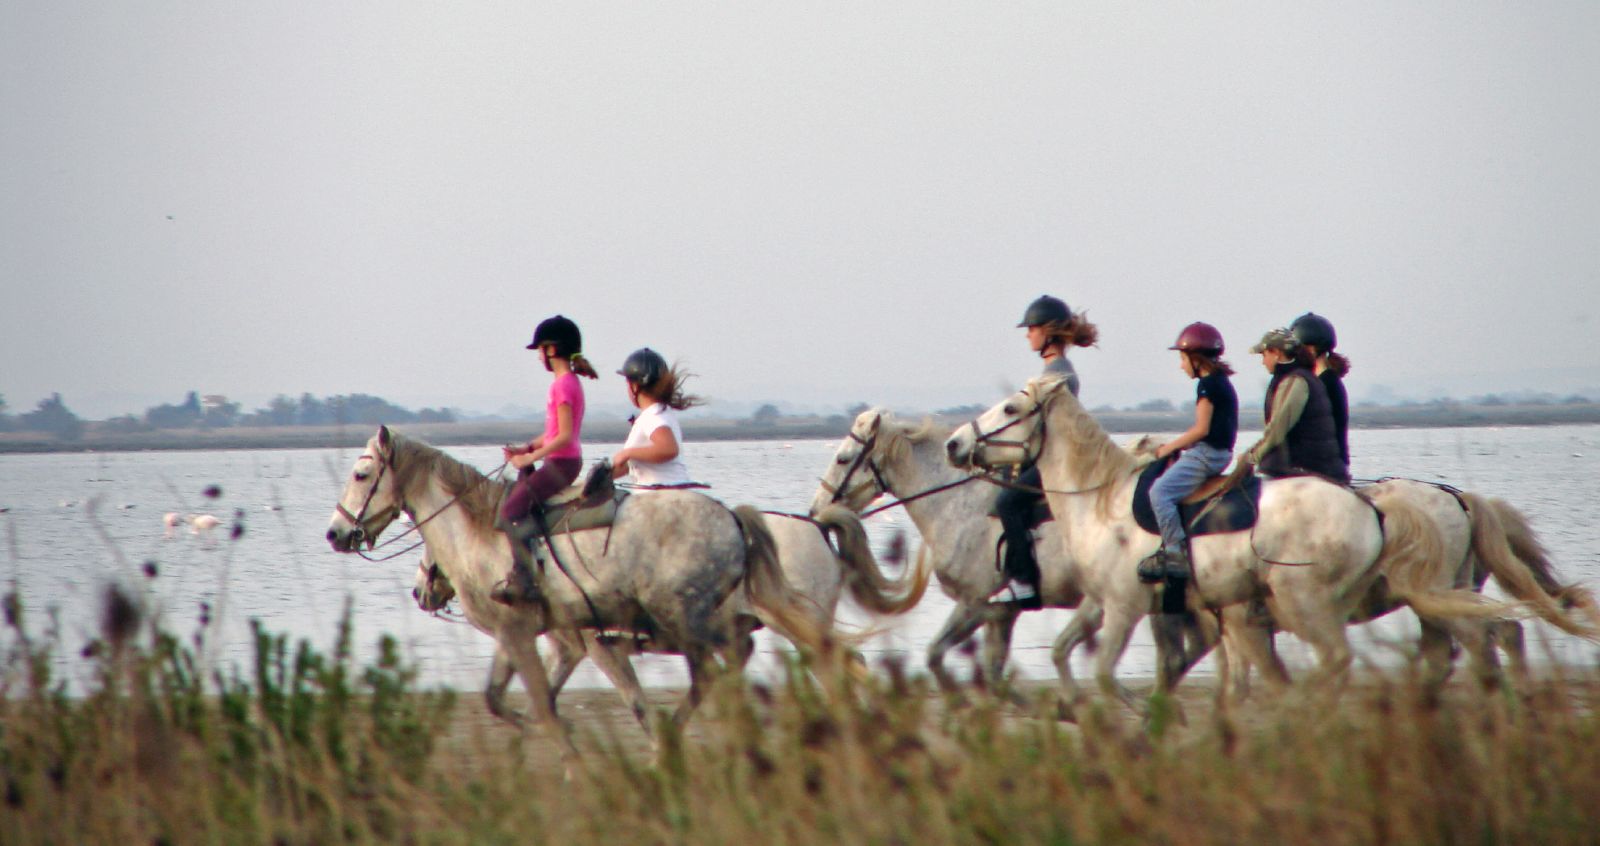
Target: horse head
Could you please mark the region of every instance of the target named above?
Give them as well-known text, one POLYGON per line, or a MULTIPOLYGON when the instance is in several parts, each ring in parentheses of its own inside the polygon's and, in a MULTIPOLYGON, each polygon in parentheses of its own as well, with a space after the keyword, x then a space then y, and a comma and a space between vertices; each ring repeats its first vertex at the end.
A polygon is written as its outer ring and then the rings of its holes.
POLYGON ((453 586, 440 570, 438 566, 425 554, 423 559, 419 564, 412 595, 419 608, 430 613, 443 609, 456 595, 453 586))
POLYGON ((859 414, 846 437, 841 443, 830 466, 821 479, 810 508, 811 515, 815 516, 831 505, 841 505, 853 511, 860 512, 879 495, 890 492, 879 467, 879 437, 887 411, 876 407, 859 414))
POLYGON ((333 549, 340 552, 355 552, 364 540, 370 548, 381 534, 405 508, 397 475, 394 469, 395 437, 384 425, 368 442, 361 456, 357 458, 331 520, 326 536, 333 549))
POLYGON ((1024 389, 986 411, 971 422, 957 429, 946 441, 946 455, 951 464, 960 468, 976 467, 985 469, 1032 463, 1038 458, 1042 449, 1048 407, 1054 398, 1067 390, 1065 379, 1035 378, 1024 389))

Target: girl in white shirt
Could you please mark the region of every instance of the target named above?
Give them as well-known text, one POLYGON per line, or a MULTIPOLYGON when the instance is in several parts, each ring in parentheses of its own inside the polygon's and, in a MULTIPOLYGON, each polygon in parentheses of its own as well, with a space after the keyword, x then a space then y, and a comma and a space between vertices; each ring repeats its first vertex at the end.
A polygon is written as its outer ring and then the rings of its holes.
POLYGON ((691 484, 691 480, 686 467, 680 459, 681 432, 677 412, 702 403, 700 398, 684 394, 682 384, 688 375, 670 366, 662 356, 649 348, 641 348, 628 356, 623 366, 617 373, 626 379, 630 401, 640 409, 622 449, 612 456, 613 473, 619 478, 628 473, 636 486, 669 487, 691 484))

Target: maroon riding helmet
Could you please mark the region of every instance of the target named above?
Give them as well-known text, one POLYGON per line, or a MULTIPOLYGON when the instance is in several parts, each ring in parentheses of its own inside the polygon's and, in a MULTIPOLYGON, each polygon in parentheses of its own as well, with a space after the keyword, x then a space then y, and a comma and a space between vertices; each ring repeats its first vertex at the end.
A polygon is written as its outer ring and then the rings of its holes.
POLYGON ((1204 322, 1194 322, 1185 327, 1180 333, 1175 343, 1168 349, 1207 354, 1213 356, 1221 356, 1225 350, 1222 334, 1213 326, 1204 322))

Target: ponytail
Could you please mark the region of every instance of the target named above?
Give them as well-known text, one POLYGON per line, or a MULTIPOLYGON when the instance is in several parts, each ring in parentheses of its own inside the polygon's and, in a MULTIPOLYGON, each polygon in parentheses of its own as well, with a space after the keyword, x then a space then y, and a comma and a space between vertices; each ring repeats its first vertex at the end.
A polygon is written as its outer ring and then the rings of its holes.
POLYGON ((683 389, 683 383, 694 375, 682 369, 676 362, 657 381, 648 391, 640 389, 646 396, 675 410, 683 410, 705 404, 703 399, 696 395, 686 394, 683 389))
POLYGON ((1330 352, 1326 356, 1326 370, 1333 373, 1340 378, 1344 378, 1351 368, 1351 364, 1348 358, 1338 353, 1330 352))
POLYGON ((597 379, 598 375, 590 362, 584 357, 582 353, 573 353, 568 359, 568 363, 571 369, 575 374, 591 379, 597 379))
POLYGON ((1187 350, 1183 352, 1188 357, 1198 376, 1208 375, 1201 372, 1202 366, 1209 369, 1211 373, 1216 373, 1226 376, 1234 376, 1234 371, 1229 363, 1217 356, 1204 352, 1192 350, 1187 350))
POLYGON ((1047 327, 1048 343, 1072 346, 1087 347, 1096 345, 1098 340, 1098 328, 1088 321, 1084 312, 1079 312, 1071 316, 1068 320, 1055 322, 1047 327))

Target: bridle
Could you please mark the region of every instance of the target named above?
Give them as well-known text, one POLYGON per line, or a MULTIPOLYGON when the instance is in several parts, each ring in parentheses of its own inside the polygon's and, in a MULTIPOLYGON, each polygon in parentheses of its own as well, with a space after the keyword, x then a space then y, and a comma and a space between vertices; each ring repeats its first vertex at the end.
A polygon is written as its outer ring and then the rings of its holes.
MULTIPOLYGON (((847 434, 850 439, 861 445, 861 452, 851 464, 837 487, 822 479, 819 485, 831 494, 830 505, 851 499, 864 490, 874 486, 879 494, 894 495, 891 486, 873 457, 881 426, 881 417, 868 438, 862 438, 852 430, 847 434), (863 466, 871 473, 872 481, 862 480, 856 487, 851 487, 851 479, 863 466)), ((860 515, 863 519, 893 508, 954 488, 985 477, 975 474, 922 491, 864 511, 860 515)))
POLYGON ((860 453, 850 465, 837 487, 830 484, 825 479, 820 482, 820 486, 831 494, 830 505, 849 499, 874 484, 881 493, 889 493, 889 486, 873 456, 880 429, 876 424, 869 438, 862 439, 853 429, 847 434, 850 439, 861 445, 860 453), (850 481, 863 466, 871 473, 871 481, 864 480, 853 489, 850 481))
MULTIPOLYGON (((399 551, 375 557, 360 549, 360 543, 368 537, 366 513, 380 485, 383 476, 392 463, 376 455, 368 457, 379 464, 379 468, 358 512, 353 514, 340 503, 336 503, 335 511, 352 523, 354 528, 351 534, 351 550, 367 560, 377 562, 388 561, 406 554, 423 545, 425 541, 420 536, 420 529, 459 501, 466 491, 491 478, 505 467, 504 463, 475 483, 453 496, 442 506, 423 520, 417 521, 404 531, 373 547, 376 551, 399 542, 409 534, 418 533, 420 539, 399 551)), ((401 499, 373 516, 371 522, 378 522, 382 517, 386 524, 393 521, 402 512, 409 514, 410 510, 401 499)))
MULTIPOLYGON (((381 484, 382 479, 389 467, 389 463, 376 455, 368 456, 362 458, 369 458, 378 464, 378 470, 358 512, 352 513, 340 503, 336 503, 336 512, 352 523, 351 549, 359 552, 359 546, 362 541, 367 539, 366 513, 381 484)), ((399 504, 395 504, 378 513, 377 517, 386 517, 390 521, 397 517, 402 508, 399 504)))
POLYGON ((979 459, 983 449, 990 447, 1012 447, 1020 449, 1023 453, 1022 467, 1036 462, 1042 453, 1048 417, 1043 414, 1051 399, 1050 394, 1043 397, 1030 397, 1034 405, 1027 412, 988 432, 981 431, 976 417, 969 423, 974 435, 974 446, 972 452, 972 462, 988 471, 994 468, 979 459), (1038 426, 1024 439, 1003 439, 996 436, 1036 416, 1040 418, 1038 426))

